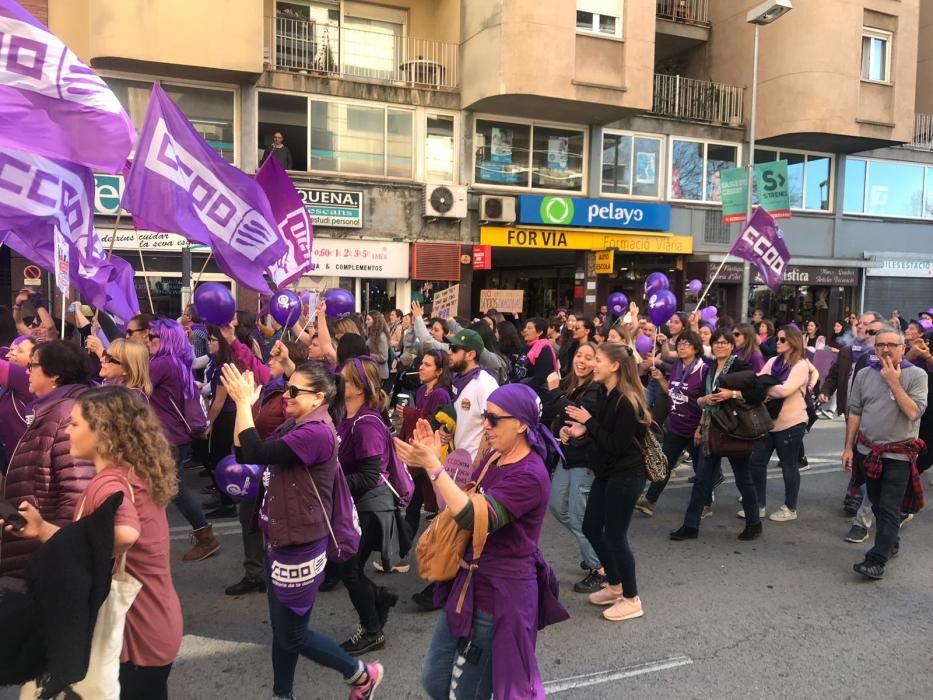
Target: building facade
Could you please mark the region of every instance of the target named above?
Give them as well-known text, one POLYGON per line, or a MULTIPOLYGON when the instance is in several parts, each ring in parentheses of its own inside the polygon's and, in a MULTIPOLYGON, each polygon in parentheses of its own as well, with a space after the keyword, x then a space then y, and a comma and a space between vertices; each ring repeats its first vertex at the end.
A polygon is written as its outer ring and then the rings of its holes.
MULTIPOLYGON (((640 302, 643 279, 652 271, 666 271, 685 309, 696 302, 684 289, 688 279, 710 280, 741 228, 723 223, 720 182, 722 171, 747 164, 754 28, 745 20, 754 0, 209 0, 191 4, 175 0, 32 0, 30 9, 105 78, 140 127, 153 81, 158 80, 219 154, 248 173, 255 171, 277 132, 289 150, 289 171, 315 219, 314 272, 299 284, 303 288, 345 287, 355 293, 361 310, 401 308, 455 284, 460 315, 510 303, 528 316, 566 307, 591 315, 613 290, 640 302), (490 290, 522 290, 522 300, 495 294, 490 290)), ((748 304, 781 321, 816 318, 824 328, 854 309, 899 310, 909 318, 933 300, 933 115, 933 9, 933 0, 829 0, 799 3, 781 20, 761 28, 755 163, 786 161, 792 218, 781 223, 793 258, 784 287, 775 295, 754 279, 748 304)), ((203 250, 188 248, 182 238, 136 231, 130 216, 119 212, 120 177, 97 176, 97 230, 136 267, 142 308, 151 294, 158 311, 175 314, 196 280, 223 279, 203 250)), ((741 264, 725 264, 709 297, 725 314, 741 316, 741 264)), ((25 260, 9 261, 11 294, 19 287, 25 260)), ((252 307, 256 297, 238 289, 241 306, 252 307)))

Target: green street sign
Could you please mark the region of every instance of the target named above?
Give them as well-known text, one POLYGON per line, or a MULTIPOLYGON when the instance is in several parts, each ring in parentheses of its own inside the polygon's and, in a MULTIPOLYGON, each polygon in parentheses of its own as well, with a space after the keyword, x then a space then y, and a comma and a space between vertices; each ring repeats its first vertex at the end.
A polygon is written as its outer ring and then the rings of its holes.
POLYGON ((755 169, 758 203, 776 219, 787 219, 791 218, 789 194, 788 164, 786 160, 780 160, 767 163, 757 164, 755 169))
POLYGON ((747 200, 747 168, 734 168, 720 171, 720 183, 721 199, 723 207, 723 222, 727 224, 743 222, 746 218, 747 200))

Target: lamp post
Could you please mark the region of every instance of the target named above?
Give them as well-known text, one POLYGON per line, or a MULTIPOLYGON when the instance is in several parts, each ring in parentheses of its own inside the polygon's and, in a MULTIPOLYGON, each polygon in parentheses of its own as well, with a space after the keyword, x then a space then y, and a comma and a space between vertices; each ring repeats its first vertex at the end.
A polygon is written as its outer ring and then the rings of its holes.
MULTIPOLYGON (((749 148, 747 160, 747 197, 746 224, 750 221, 753 204, 753 187, 756 119, 757 115, 757 94, 759 43, 759 31, 760 27, 774 22, 792 9, 792 0, 765 0, 747 13, 746 22, 754 25, 754 40, 751 109, 751 113, 749 125, 749 148)), ((744 262, 742 279, 740 303, 742 304, 740 317, 745 320, 749 318, 748 310, 750 291, 750 266, 749 262, 744 262)))

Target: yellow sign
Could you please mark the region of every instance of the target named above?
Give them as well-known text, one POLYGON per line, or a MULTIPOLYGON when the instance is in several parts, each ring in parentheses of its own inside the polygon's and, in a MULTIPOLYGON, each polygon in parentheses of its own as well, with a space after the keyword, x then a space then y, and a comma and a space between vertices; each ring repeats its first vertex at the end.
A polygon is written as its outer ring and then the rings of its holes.
POLYGON ((585 250, 598 251, 613 250, 625 253, 691 254, 693 250, 693 236, 681 236, 641 232, 635 233, 604 229, 545 228, 532 227, 505 227, 483 226, 480 233, 481 244, 499 247, 510 247, 559 250, 585 250))
POLYGON ((607 251, 597 251, 595 255, 595 270, 596 274, 614 274, 614 250, 609 250, 607 251))

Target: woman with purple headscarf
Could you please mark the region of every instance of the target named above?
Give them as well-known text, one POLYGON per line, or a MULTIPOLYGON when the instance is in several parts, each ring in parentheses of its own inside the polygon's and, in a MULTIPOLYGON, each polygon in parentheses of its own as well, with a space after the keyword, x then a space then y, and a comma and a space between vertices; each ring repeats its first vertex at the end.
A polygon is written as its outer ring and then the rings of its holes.
MULTIPOLYGON (((447 600, 445 613, 439 619, 422 668, 422 685, 433 700, 469 698, 545 698, 544 690, 535 655, 537 630, 570 617, 558 601, 556 577, 539 550, 539 542, 550 494, 550 484, 545 462, 548 442, 558 449, 549 429, 540 423, 541 404, 533 388, 511 383, 490 393, 483 416, 486 435, 491 450, 474 473, 489 512, 489 534, 480 562, 467 586, 467 570, 463 567, 455 579, 437 586, 436 600, 447 600)), ((438 442, 426 421, 420 420, 411 445, 396 439, 396 447, 405 464, 425 469, 438 495, 442 497, 461 529, 473 530, 473 504, 447 473, 437 457, 438 442)), ((472 548, 468 547, 463 560, 472 562, 472 548)))

